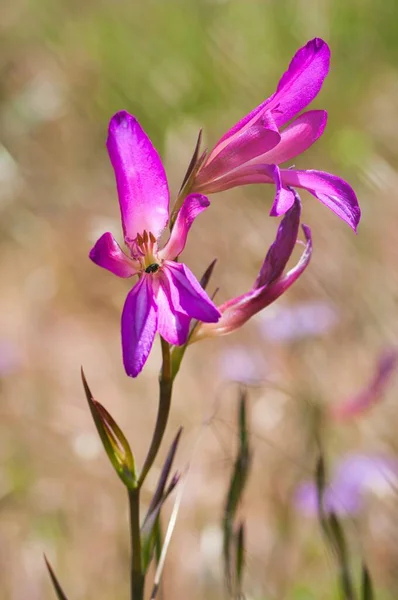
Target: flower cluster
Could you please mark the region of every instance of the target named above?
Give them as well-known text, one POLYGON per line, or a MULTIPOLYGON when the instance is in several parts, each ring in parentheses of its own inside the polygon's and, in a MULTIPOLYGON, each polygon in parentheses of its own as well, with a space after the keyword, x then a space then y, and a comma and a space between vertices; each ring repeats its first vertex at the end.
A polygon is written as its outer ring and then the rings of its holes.
POLYGON ((321 171, 280 168, 280 164, 289 161, 309 148, 323 133, 328 118, 325 110, 313 110, 299 114, 317 95, 329 70, 330 52, 326 42, 316 38, 308 43, 296 53, 273 94, 241 120, 224 135, 210 152, 194 156, 180 195, 172 212, 169 207, 170 197, 165 171, 158 153, 136 119, 125 111, 119 112, 111 119, 107 145, 117 184, 124 238, 128 253, 124 253, 111 233, 104 233, 90 252, 90 257, 96 264, 123 278, 137 276, 137 281, 127 296, 122 315, 122 342, 124 363, 127 374, 134 377, 140 373, 147 359, 157 331, 170 345, 185 345, 189 339, 193 342, 208 336, 221 335, 233 331, 280 296, 302 274, 310 260, 312 248, 310 229, 303 224, 304 252, 298 264, 284 275, 284 270, 298 240, 300 229, 301 203, 296 188, 305 188, 356 230, 360 217, 360 210, 354 191, 346 182, 336 176, 321 171), (211 204, 205 194, 211 194, 239 186, 254 183, 275 183, 276 193, 270 212, 272 216, 284 215, 278 229, 276 239, 269 249, 256 281, 249 292, 216 307, 196 278, 186 265, 177 261, 185 246, 190 228, 198 215, 211 204), (170 231, 168 240, 162 248, 159 242, 161 234, 168 226, 170 231), (192 331, 191 320, 198 321, 197 325, 192 331))

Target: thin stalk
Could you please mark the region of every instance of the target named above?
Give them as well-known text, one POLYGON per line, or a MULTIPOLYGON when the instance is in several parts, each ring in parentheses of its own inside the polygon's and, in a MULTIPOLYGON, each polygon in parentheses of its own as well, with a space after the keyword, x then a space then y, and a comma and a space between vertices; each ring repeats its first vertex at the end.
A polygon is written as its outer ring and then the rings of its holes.
POLYGON ((162 359, 162 366, 159 378, 159 399, 157 419, 150 447, 139 477, 137 484, 138 488, 141 487, 147 475, 155 460, 163 438, 167 424, 170 410, 172 391, 173 380, 172 375, 171 368, 170 345, 161 337, 162 359))
POLYGON ((141 552, 140 521, 140 513, 139 496, 140 490, 136 488, 132 489, 128 489, 130 520, 131 554, 131 600, 144 600, 144 594, 145 576, 142 571, 141 552))

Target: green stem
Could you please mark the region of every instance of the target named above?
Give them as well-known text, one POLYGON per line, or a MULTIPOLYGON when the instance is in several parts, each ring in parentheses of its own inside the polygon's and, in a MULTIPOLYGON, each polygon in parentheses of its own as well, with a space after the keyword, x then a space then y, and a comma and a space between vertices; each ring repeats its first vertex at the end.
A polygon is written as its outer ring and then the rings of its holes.
POLYGON ((159 377, 159 401, 157 419, 150 447, 139 477, 137 484, 138 488, 141 487, 147 475, 155 460, 163 438, 167 424, 170 410, 173 380, 171 370, 170 345, 161 337, 162 355, 163 359, 161 371, 159 377))
POLYGON ((128 493, 130 514, 131 557, 131 600, 144 600, 144 592, 145 576, 142 571, 141 554, 140 516, 139 495, 139 489, 135 488, 133 489, 128 489, 128 493))

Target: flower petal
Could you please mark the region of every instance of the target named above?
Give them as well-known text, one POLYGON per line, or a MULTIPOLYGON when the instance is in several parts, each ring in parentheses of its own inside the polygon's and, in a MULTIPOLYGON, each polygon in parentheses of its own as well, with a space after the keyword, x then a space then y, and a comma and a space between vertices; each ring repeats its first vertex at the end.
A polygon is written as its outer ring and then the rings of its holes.
POLYGON ((122 339, 123 359, 126 372, 129 376, 136 377, 141 371, 146 361, 152 346, 157 327, 157 308, 152 287, 152 281, 150 276, 143 276, 128 294, 123 310, 122 317, 122 339))
POLYGON ((327 123, 327 112, 322 110, 315 110, 306 112, 299 116, 281 132, 281 137, 280 141, 276 146, 266 153, 259 156, 252 160, 250 164, 256 164, 265 163, 278 165, 282 163, 290 160, 306 151, 322 135, 327 123))
MULTIPOLYGON (((276 192, 274 200, 270 212, 270 216, 279 216, 285 214, 292 206, 294 202, 295 196, 294 192, 290 189, 284 187, 281 179, 280 168, 276 165, 268 165, 268 169, 274 180, 276 187, 276 192)), ((263 165, 264 169, 267 165, 263 165)))
POLYGON ((163 267, 163 272, 167 275, 170 286, 170 293, 175 310, 203 322, 217 322, 220 317, 219 311, 203 289, 191 271, 183 264, 170 261, 166 261, 163 267))
POLYGON ((301 204, 299 196, 295 193, 295 199, 292 208, 286 213, 279 226, 275 240, 268 250, 264 261, 254 286, 255 289, 271 283, 281 276, 292 253, 298 238, 301 210, 301 204))
POLYGON ((250 318, 273 302, 289 288, 298 278, 309 264, 312 252, 311 231, 306 225, 302 226, 306 239, 306 246, 298 264, 285 275, 276 279, 273 283, 257 288, 255 286, 248 292, 242 295, 227 301, 218 307, 221 313, 221 319, 216 323, 202 323, 194 331, 190 343, 209 337, 225 335, 239 328, 247 322, 250 318))
MULTIPOLYGON (((323 508, 326 513, 333 511, 336 515, 343 516, 357 514, 362 508, 365 494, 369 491, 393 491, 398 481, 398 462, 395 458, 386 456, 370 456, 353 454, 345 457, 340 462, 329 485, 325 489, 323 495, 323 508)), ((316 516, 318 512, 318 494, 314 483, 306 482, 297 487, 295 498, 295 506, 309 516, 316 516)))
POLYGON ((360 219, 361 213, 357 198, 354 191, 348 183, 336 176, 325 172, 310 170, 299 170, 281 169, 282 184, 306 189, 334 212, 343 220, 350 225, 353 230, 356 231, 360 219))
POLYGON ((279 127, 286 123, 308 105, 318 94, 329 71, 330 57, 330 51, 328 45, 321 39, 315 38, 297 51, 287 70, 279 81, 277 91, 249 113, 235 125, 220 139, 219 144, 234 135, 250 122, 254 122, 257 117, 267 111, 272 111, 276 127, 279 127))
POLYGON ((382 399, 385 392, 398 366, 398 348, 390 348, 382 353, 377 363, 375 371, 372 375, 371 379, 361 391, 353 396, 331 407, 330 411, 333 418, 340 419, 347 419, 360 416, 369 410, 382 399))
POLYGON ((305 247, 298 263, 289 271, 286 274, 275 281, 259 296, 259 300, 257 300, 253 303, 262 305, 256 312, 257 312, 277 299, 281 295, 300 277, 307 267, 310 261, 312 254, 312 239, 310 227, 302 224, 302 229, 304 233, 306 241, 305 247))
POLYGON ((191 225, 198 215, 210 205, 210 202, 207 197, 199 194, 192 194, 186 197, 179 211, 169 239, 164 248, 159 253, 160 258, 165 259, 174 259, 181 254, 185 246, 187 238, 191 225))
POLYGON ((133 259, 129 258, 122 250, 111 233, 107 232, 102 235, 91 250, 89 256, 94 263, 110 271, 119 277, 128 278, 138 273, 138 266, 133 259))
POLYGON ((110 122, 107 144, 109 154, 115 173, 120 205, 123 229, 126 240, 134 240, 138 233, 142 234, 144 230, 151 232, 157 239, 168 222, 169 192, 165 171, 160 158, 152 143, 136 119, 125 111, 120 111, 113 116, 110 122))
POLYGON ((319 92, 326 77, 329 71, 330 61, 330 50, 326 42, 319 38, 315 38, 297 51, 288 68, 280 80, 277 89, 268 106, 268 110, 275 110, 274 115, 275 121, 278 127, 284 124, 292 118, 312 102, 319 92))
POLYGON ((176 310, 173 305, 170 289, 170 285, 167 277, 162 271, 158 278, 159 283, 157 289, 156 296, 156 300, 158 308, 158 330, 161 336, 169 343, 175 345, 181 345, 186 343, 188 337, 190 321, 190 317, 176 310))
POLYGON ((265 116, 260 116, 253 124, 240 130, 234 135, 224 142, 219 142, 209 156, 204 165, 199 171, 195 180, 194 189, 198 191, 207 192, 207 184, 221 177, 232 170, 260 155, 265 153, 278 144, 280 139, 280 135, 271 118, 267 120, 265 116))

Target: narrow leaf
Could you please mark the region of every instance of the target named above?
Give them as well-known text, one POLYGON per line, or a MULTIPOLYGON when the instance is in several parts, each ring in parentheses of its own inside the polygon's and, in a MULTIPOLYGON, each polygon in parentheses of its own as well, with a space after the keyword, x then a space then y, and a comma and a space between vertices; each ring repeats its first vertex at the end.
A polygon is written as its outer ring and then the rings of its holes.
POLYGON ((66 595, 62 589, 49 562, 46 556, 44 554, 44 559, 51 579, 55 592, 57 596, 58 600, 68 600, 67 596, 66 595))
POLYGON ((231 593, 233 587, 232 576, 233 570, 232 561, 234 537, 233 534, 233 525, 237 509, 242 497, 248 475, 250 463, 250 453, 248 437, 246 411, 246 394, 242 388, 240 397, 238 421, 239 433, 239 447, 232 474, 225 504, 223 520, 223 544, 224 568, 227 587, 231 593))
POLYGON ((236 584, 236 593, 238 597, 242 597, 242 586, 244 566, 245 546, 245 538, 244 523, 242 522, 239 527, 236 537, 236 570, 235 574, 236 584))
POLYGON ((362 567, 362 581, 361 600, 374 600, 374 595, 373 586, 371 578, 370 573, 365 563, 364 563, 362 567))
POLYGON ((329 517, 329 524, 331 545, 335 549, 340 575, 340 587, 344 600, 354 600, 355 596, 351 575, 346 544, 343 530, 336 515, 332 512, 329 517))
POLYGON ((180 191, 181 192, 194 170, 196 165, 197 165, 200 148, 201 141, 202 137, 202 129, 200 129, 199 132, 195 148, 192 157, 185 175, 181 186, 180 191))
POLYGON ((214 259, 207 268, 200 280, 200 284, 203 289, 205 290, 213 273, 215 265, 216 265, 218 259, 214 259))

